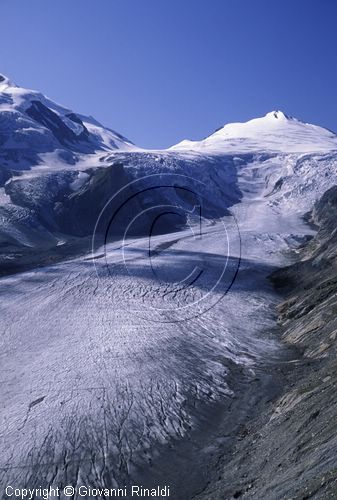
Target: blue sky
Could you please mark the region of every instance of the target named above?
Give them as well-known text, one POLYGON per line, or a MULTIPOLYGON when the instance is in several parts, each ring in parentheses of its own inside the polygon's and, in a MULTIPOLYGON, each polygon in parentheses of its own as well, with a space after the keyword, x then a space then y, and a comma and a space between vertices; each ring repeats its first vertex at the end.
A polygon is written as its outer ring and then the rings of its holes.
POLYGON ((316 123, 337 131, 337 0, 331 0, 101 0, 28 0, 1 0, 1 22, 0 71, 22 86, 39 90, 75 111, 90 114, 106 125, 124 134, 140 146, 157 148, 169 146, 185 138, 200 139, 228 121, 245 121, 274 109, 281 109, 305 121, 316 123))

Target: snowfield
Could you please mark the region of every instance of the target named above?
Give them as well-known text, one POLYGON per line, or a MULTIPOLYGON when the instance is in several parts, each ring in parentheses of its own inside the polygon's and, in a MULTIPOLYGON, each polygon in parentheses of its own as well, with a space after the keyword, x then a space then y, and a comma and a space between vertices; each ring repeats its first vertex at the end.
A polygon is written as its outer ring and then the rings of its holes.
MULTIPOLYGON (((259 379, 269 363, 282 360, 285 353, 275 334, 275 305, 279 299, 267 278, 273 269, 289 262, 288 250, 296 248, 312 231, 301 218, 326 189, 337 182, 337 138, 333 132, 289 118, 281 112, 272 112, 263 118, 227 126, 201 142, 186 141, 166 151, 141 151, 127 143, 125 148, 93 151, 67 163, 69 144, 65 143, 63 156, 51 151, 38 153, 39 162, 20 174, 13 173, 6 179, 1 197, 2 236, 5 249, 47 246, 52 251, 71 237, 85 236, 86 223, 92 236, 97 221, 107 225, 110 219, 102 216, 106 210, 115 213, 123 206, 126 210, 113 233, 100 231, 91 253, 1 277, 1 445, 0 483, 28 487, 93 484, 109 488, 137 483, 145 485, 170 484, 175 498, 187 499, 204 487, 217 447, 230 441, 247 410, 259 396, 259 379), (147 232, 152 209, 158 219, 164 209, 170 231, 147 232), (110 198, 127 186, 127 195, 116 205, 110 198), (94 211, 97 203, 101 203, 97 218, 94 211), (46 162, 55 154, 59 162, 46 162)), ((17 111, 28 98, 21 90, 16 90, 2 82, 2 106, 9 106, 17 125, 17 111)), ((69 128, 77 137, 84 132, 81 123, 69 128)), ((53 110, 68 127, 63 109, 54 106, 53 110)), ((83 125, 94 135, 93 128, 81 117, 83 125)), ((2 154, 8 154, 6 142, 2 144, 2 154)), ((9 111, 0 107, 0 119, 9 111)))

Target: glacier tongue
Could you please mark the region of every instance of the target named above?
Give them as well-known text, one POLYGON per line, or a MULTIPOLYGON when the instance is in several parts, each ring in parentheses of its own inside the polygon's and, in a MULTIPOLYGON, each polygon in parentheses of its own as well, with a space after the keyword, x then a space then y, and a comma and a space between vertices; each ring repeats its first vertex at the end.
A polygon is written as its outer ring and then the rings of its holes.
MULTIPOLYGON (((201 425, 215 408, 222 408, 221 417, 228 432, 234 434, 247 405, 260 393, 255 379, 263 378, 266 365, 280 359, 283 350, 272 333, 275 317, 272 307, 279 300, 266 278, 274 268, 287 262, 286 251, 311 232, 301 219, 302 212, 308 210, 320 191, 336 180, 336 155, 275 155, 265 154, 212 157, 197 154, 155 153, 115 153, 107 159, 109 164, 118 157, 135 178, 140 176, 145 190, 151 180, 143 175, 155 172, 164 180, 168 170, 177 178, 185 168, 185 175, 204 180, 209 198, 221 204, 221 190, 214 181, 216 172, 223 170, 222 183, 234 186, 241 195, 233 197, 230 209, 238 223, 240 232, 229 231, 229 259, 226 277, 235 269, 241 254, 239 273, 230 291, 222 297, 221 288, 212 292, 212 308, 186 321, 167 321, 167 310, 177 309, 201 298, 209 291, 209 282, 227 257, 223 236, 223 222, 230 229, 230 215, 203 220, 202 238, 197 239, 198 227, 154 236, 152 262, 155 272, 149 277, 148 237, 141 237, 115 241, 97 249, 93 260, 90 255, 1 279, 2 296, 1 309, 4 329, 2 363, 6 376, 2 388, 12 396, 6 399, 2 412, 6 426, 5 443, 1 466, 3 481, 24 484, 47 479, 48 485, 76 482, 78 477, 90 483, 99 477, 102 486, 154 480, 168 481, 185 499, 193 489, 201 486, 200 468, 187 460, 168 460, 161 466, 160 457, 169 444, 175 452, 197 429, 207 436, 209 431, 201 425), (192 268, 206 269, 211 270, 184 290, 175 284, 192 268), (185 481, 179 482, 182 471, 185 481), (105 272, 107 262, 111 273, 105 272)), ((193 456, 200 456, 201 467, 212 458, 196 437, 193 446, 193 456)), ((87 179, 80 175, 81 184, 77 186, 78 177, 73 178, 71 187, 84 193, 87 179)), ((177 203, 177 193, 169 190, 165 203, 177 203)))

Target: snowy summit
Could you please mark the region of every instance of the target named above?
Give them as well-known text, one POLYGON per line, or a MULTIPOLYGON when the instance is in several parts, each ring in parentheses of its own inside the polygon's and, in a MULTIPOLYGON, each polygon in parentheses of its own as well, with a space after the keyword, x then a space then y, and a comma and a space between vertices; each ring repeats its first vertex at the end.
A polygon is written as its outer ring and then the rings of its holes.
POLYGON ((285 153, 318 152, 337 150, 337 135, 334 133, 322 127, 306 123, 290 116, 279 110, 275 110, 268 113, 262 117, 253 119, 243 123, 230 123, 219 129, 211 135, 203 140, 197 141, 185 140, 170 148, 174 150, 194 150, 206 152, 223 153, 265 151, 265 150, 285 153))

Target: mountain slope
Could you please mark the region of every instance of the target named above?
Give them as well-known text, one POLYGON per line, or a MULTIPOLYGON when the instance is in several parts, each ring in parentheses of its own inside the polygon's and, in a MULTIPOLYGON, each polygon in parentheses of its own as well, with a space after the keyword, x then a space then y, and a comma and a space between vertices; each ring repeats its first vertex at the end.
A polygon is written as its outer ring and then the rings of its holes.
POLYGON ((299 250, 299 259, 294 263, 273 273, 271 278, 279 290, 286 290, 285 300, 277 306, 279 323, 283 341, 287 344, 296 347, 298 354, 296 364, 280 367, 278 376, 285 373, 287 381, 282 392, 275 400, 263 405, 259 414, 242 432, 246 438, 239 440, 229 459, 226 469, 219 470, 218 478, 197 498, 201 500, 230 498, 279 500, 291 498, 295 500, 312 499, 323 500, 336 497, 337 469, 336 379, 337 323, 336 317, 337 303, 337 186, 326 192, 315 205, 310 214, 310 220, 319 228, 315 237, 299 250))
POLYGON ((65 220, 58 225, 60 208, 65 200, 81 188, 91 176, 83 171, 93 169, 101 165, 100 157, 115 150, 129 151, 137 149, 131 142, 119 134, 103 126, 91 117, 83 116, 57 104, 40 93, 19 87, 0 74, 0 218, 1 268, 11 267, 19 259, 25 260, 25 256, 33 262, 38 261, 36 249, 42 254, 67 242, 74 243, 72 236, 77 236, 82 233, 71 229, 67 236, 63 237, 62 233, 70 213, 64 214, 65 220))
POLYGON ((1 168, 20 170, 30 168, 35 165, 53 163, 75 164, 79 159, 80 155, 117 149, 130 149, 134 147, 131 142, 119 134, 104 127, 92 118, 77 114, 55 103, 40 93, 35 91, 22 88, 17 86, 4 76, 0 74, 0 160, 1 168))

